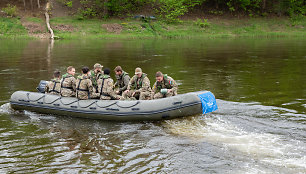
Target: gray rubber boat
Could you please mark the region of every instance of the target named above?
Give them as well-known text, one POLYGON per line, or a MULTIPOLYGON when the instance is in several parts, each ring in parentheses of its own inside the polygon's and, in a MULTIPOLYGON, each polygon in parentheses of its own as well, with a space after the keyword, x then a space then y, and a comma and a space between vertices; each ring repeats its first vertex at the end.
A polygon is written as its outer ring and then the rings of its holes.
POLYGON ((16 110, 28 110, 46 114, 52 114, 63 115, 87 118, 108 120, 125 121, 155 120, 170 119, 187 116, 208 113, 217 110, 217 106, 215 98, 211 92, 207 91, 193 92, 179 95, 167 98, 152 100, 135 100, 131 101, 111 100, 79 100, 76 98, 64 97, 36 92, 18 91, 11 95, 10 103, 12 108, 16 110))

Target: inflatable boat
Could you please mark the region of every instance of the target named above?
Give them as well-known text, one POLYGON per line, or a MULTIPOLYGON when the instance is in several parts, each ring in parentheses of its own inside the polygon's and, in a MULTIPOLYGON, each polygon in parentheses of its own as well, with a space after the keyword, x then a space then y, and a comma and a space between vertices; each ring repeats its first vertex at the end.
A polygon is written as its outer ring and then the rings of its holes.
POLYGON ((128 101, 118 100, 100 100, 94 99, 84 100, 80 100, 76 98, 68 97, 64 97, 37 92, 17 91, 11 95, 10 102, 12 108, 16 110, 28 110, 40 113, 62 115, 79 117, 97 119, 121 121, 131 121, 154 120, 172 119, 175 118, 189 116, 199 114, 205 114, 217 110, 217 104, 214 95, 208 91, 193 92, 166 98, 151 100, 132 100, 128 101))

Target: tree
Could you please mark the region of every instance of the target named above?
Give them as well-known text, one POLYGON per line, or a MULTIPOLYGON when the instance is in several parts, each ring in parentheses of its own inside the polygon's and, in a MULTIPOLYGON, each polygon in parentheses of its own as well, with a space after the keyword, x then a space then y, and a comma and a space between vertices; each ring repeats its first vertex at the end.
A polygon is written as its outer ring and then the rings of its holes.
MULTIPOLYGON (((33 0, 29 0, 30 2, 31 10, 33 10, 34 9, 33 0)), ((35 1, 37 2, 37 6, 39 10, 41 6, 40 4, 40 0, 35 1)), ((25 12, 26 10, 26 0, 22 0, 23 2, 25 12)))

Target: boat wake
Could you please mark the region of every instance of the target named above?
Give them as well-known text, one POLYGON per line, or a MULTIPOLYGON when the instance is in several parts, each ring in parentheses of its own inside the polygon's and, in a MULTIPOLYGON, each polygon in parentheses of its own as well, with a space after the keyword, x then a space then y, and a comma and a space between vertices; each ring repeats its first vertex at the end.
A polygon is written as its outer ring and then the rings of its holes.
POLYGON ((11 108, 10 103, 6 103, 0 106, 0 113, 3 114, 11 114, 15 111, 11 108))
POLYGON ((244 158, 253 159, 245 164, 246 171, 239 171, 241 172, 254 171, 258 172, 267 171, 269 172, 274 170, 269 166, 277 166, 278 169, 281 168, 286 172, 297 172, 306 171, 306 143, 299 136, 305 137, 305 126, 290 121, 288 117, 288 124, 284 123, 284 119, 272 120, 270 118, 281 118, 290 115, 295 115, 294 111, 280 108, 267 106, 251 103, 238 103, 218 100, 219 110, 204 117, 193 117, 185 119, 165 120, 163 126, 171 133, 180 136, 189 137, 192 141, 200 143, 203 142, 209 143, 219 147, 226 153, 239 159, 244 158), (291 133, 302 134, 297 137, 293 137, 291 133))

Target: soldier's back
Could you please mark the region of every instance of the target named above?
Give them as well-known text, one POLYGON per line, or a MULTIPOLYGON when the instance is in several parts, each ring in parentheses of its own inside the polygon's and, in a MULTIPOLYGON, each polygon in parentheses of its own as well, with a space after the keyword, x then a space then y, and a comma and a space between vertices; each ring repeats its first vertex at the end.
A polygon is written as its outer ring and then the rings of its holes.
POLYGON ((46 88, 46 92, 49 94, 56 95, 60 95, 60 81, 58 80, 56 80, 52 79, 54 80, 49 81, 46 88))
POLYGON ((80 99, 84 100, 88 99, 90 95, 89 92, 89 84, 91 84, 90 81, 91 83, 90 79, 83 76, 79 77, 78 77, 76 81, 76 95, 78 99, 80 99))
POLYGON ((72 76, 67 76, 69 77, 64 77, 61 82, 61 96, 67 97, 71 97, 75 96, 76 86, 76 79, 72 76))

